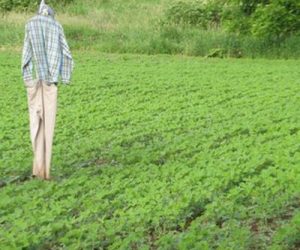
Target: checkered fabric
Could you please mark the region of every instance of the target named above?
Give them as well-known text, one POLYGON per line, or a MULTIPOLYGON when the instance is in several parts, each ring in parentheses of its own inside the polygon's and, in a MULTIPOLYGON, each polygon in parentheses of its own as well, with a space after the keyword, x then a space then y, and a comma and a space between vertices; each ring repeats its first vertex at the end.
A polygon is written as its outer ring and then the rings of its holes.
POLYGON ((66 40, 62 26, 51 16, 37 15, 28 21, 25 28, 25 35, 22 59, 22 73, 24 81, 29 81, 34 79, 33 74, 33 68, 35 68, 36 78, 42 80, 52 83, 59 82, 59 76, 61 76, 61 81, 66 84, 70 83, 71 75, 73 70, 74 64, 70 50, 66 40))

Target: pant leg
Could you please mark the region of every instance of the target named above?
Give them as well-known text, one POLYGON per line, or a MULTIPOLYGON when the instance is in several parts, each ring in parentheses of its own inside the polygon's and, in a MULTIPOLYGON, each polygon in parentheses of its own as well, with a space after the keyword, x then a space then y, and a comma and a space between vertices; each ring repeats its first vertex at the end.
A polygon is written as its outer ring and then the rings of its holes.
POLYGON ((52 147, 55 128, 56 119, 57 107, 57 97, 58 89, 56 85, 52 84, 48 85, 45 81, 42 85, 43 87, 43 92, 44 114, 44 124, 45 146, 44 150, 45 160, 45 179, 50 179, 51 160, 52 158, 52 147))
POLYGON ((26 88, 27 92, 28 104, 29 109, 30 127, 30 134, 32 145, 34 157, 33 164, 32 174, 43 179, 45 175, 45 153, 44 155, 45 148, 44 138, 43 109, 43 103, 42 90, 41 86, 40 81, 36 80, 30 86, 26 88))

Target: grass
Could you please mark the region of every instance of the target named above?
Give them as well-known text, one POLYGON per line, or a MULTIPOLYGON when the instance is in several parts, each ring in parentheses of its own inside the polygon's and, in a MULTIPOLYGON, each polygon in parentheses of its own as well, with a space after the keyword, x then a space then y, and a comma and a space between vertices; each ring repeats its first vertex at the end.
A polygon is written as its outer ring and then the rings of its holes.
POLYGON ((0 52, 0 90, 4 98, 0 98, 0 181, 0 249, 222 249, 299 249, 300 154, 299 149, 299 60, 206 59, 188 56, 113 54, 79 51, 74 52, 76 66, 71 86, 59 85, 58 114, 55 134, 52 171, 53 181, 47 182, 29 179, 32 160, 25 89, 20 77, 20 51, 4 51, 0 52))
MULTIPOLYGON (((63 24, 69 43, 73 49, 82 50, 95 50, 100 52, 117 53, 172 54, 180 54, 196 56, 206 56, 214 54, 214 51, 221 49, 223 51, 219 57, 274 58, 300 58, 300 53, 299 46, 300 36, 296 35, 289 38, 280 44, 265 40, 259 39, 249 36, 238 36, 234 34, 230 34, 220 29, 216 29, 204 30, 198 27, 194 27, 181 25, 163 25, 163 21, 165 16, 165 12, 174 1, 159 0, 151 1, 147 0, 139 1, 136 0, 124 1, 119 0, 115 1, 106 0, 101 1, 91 0, 86 1, 76 0, 74 3, 63 8, 57 7, 57 19, 63 24)), ((0 18, 0 45, 3 49, 15 47, 19 48, 22 46, 24 35, 24 24, 34 13, 18 13, 12 12, 5 15, 0 18)))

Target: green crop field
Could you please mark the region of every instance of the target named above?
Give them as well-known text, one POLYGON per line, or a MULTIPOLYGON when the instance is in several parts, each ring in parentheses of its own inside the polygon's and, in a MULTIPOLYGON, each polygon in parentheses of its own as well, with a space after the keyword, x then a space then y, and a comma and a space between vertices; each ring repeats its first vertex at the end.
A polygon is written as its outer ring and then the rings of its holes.
POLYGON ((30 178, 32 154, 29 133, 29 122, 26 93, 20 74, 20 51, 6 51, 0 53, 0 249, 134 249, 189 250, 222 249, 235 250, 270 249, 275 250, 300 249, 300 60, 232 59, 209 59, 185 56, 112 54, 93 52, 74 52, 75 69, 71 86, 59 85, 58 110, 53 152, 52 181, 46 182, 30 178))

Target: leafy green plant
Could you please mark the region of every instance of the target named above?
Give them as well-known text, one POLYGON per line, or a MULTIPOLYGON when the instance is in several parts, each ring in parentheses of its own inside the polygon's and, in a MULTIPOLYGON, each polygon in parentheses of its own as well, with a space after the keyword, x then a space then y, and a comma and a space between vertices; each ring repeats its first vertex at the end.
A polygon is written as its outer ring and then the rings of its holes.
POLYGON ((299 193, 300 187, 299 156, 299 97, 298 92, 299 60, 227 59, 161 55, 115 54, 73 50, 73 55, 77 66, 70 86, 66 88, 60 85, 57 122, 53 148, 52 181, 48 182, 27 178, 32 166, 32 159, 28 125, 27 98, 17 65, 20 59, 19 51, 1 51, 0 56, 0 92, 5 94, 0 100, 0 181, 5 181, 6 185, 0 188, 0 249, 221 249, 265 249, 270 246, 279 249, 299 246, 299 193))
POLYGON ((300 2, 296 0, 292 0, 286 1, 278 0, 272 2, 266 6, 258 5, 257 9, 253 16, 252 27, 252 33, 257 36, 264 37, 264 36, 277 38, 282 39, 292 35, 300 31, 300 2))
POLYGON ((290 0, 286 1, 282 0, 276 0, 272 1, 266 0, 249 0, 237 1, 233 0, 228 3, 224 4, 224 10, 222 16, 222 18, 226 28, 230 31, 242 34, 252 34, 261 37, 272 37, 279 38, 282 40, 300 31, 300 8, 299 1, 295 0, 290 0))
MULTIPOLYGON (((40 1, 38 0, 0 0, 0 11, 29 11, 36 10, 39 5, 40 1)), ((70 3, 74 1, 72 0, 51 0, 47 1, 47 4, 57 6, 58 4, 61 5, 65 5, 70 3)))
POLYGON ((206 29, 213 27, 219 27, 221 17, 220 16, 221 10, 221 6, 212 2, 206 3, 208 4, 204 4, 200 1, 189 1, 187 2, 183 1, 179 1, 174 3, 166 10, 165 14, 165 18, 164 22, 168 23, 183 24, 195 25, 200 27, 206 29))

